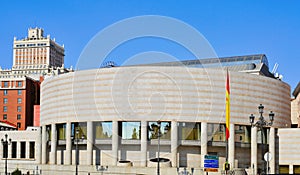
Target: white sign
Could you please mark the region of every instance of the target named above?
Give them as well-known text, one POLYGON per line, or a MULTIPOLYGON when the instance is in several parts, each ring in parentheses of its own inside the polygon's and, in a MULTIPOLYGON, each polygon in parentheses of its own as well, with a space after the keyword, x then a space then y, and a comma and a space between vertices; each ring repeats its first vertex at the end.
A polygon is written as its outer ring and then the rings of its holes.
POLYGON ((267 161, 271 161, 272 159, 272 154, 270 152, 266 152, 264 155, 264 160, 267 161))

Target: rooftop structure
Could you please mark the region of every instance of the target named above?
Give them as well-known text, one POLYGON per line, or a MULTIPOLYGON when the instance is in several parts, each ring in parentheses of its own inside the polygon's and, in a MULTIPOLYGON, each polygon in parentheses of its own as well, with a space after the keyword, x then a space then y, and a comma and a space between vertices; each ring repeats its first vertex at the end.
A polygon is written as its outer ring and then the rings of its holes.
POLYGON ((35 79, 39 79, 39 76, 43 75, 66 73, 72 70, 64 68, 64 46, 58 44, 55 40, 50 38, 50 35, 44 38, 44 32, 42 28, 28 28, 28 35, 26 38, 18 40, 15 36, 14 40, 13 47, 13 65, 10 74, 15 75, 25 75, 30 76, 35 79))
POLYGON ((269 65, 268 60, 265 54, 254 54, 256 55, 234 56, 230 57, 212 58, 201 59, 189 60, 171 62, 167 62, 157 63, 148 64, 128 65, 131 66, 173 66, 171 67, 178 66, 194 67, 201 68, 228 68, 228 70, 232 71, 245 72, 247 73, 263 75, 269 77, 274 78, 274 76, 269 70, 269 65))
MULTIPOLYGON (((34 110, 39 108, 34 108, 35 105, 39 105, 40 88, 40 84, 44 78, 42 77, 67 73, 74 70, 64 68, 64 47, 55 42, 55 39, 51 39, 50 36, 44 37, 44 32, 42 28, 28 28, 28 34, 25 38, 21 39, 14 38, 13 49, 13 65, 11 69, 4 69, 0 68, 0 97, 1 105, 3 108, 0 112, 0 121, 3 121, 13 123, 20 130, 24 130, 29 126, 34 126, 34 114, 38 114, 38 112, 34 110)), ((37 124, 40 122, 35 119, 35 123, 37 124)))

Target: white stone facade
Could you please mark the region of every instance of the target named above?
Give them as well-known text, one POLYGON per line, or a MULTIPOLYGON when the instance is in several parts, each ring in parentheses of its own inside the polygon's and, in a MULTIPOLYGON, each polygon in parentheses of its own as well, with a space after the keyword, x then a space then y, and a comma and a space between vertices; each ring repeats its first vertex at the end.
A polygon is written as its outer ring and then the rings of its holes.
MULTIPOLYGON (((80 165, 87 165, 94 166, 98 165, 117 166, 119 160, 128 160, 132 162, 134 168, 149 166, 149 159, 157 156, 157 139, 149 139, 149 126, 152 122, 159 121, 166 122, 171 129, 167 138, 161 140, 160 156, 169 159, 173 168, 186 166, 201 169, 203 165, 203 155, 208 154, 219 154, 221 166, 225 159, 225 145, 221 142, 213 141, 208 131, 212 124, 221 124, 225 122, 225 74, 223 70, 175 67, 144 66, 146 67, 120 67, 105 69, 79 71, 46 79, 42 86, 41 109, 42 141, 42 164, 62 165, 75 165, 74 143, 71 138, 74 133, 74 126, 78 123, 83 125, 85 138, 79 142, 80 165), (179 127, 191 123, 201 123, 201 132, 198 139, 190 140, 180 139, 183 129, 179 127), (139 139, 125 139, 123 127, 124 122, 139 123, 139 139), (110 122, 111 131, 109 139, 96 139, 97 131, 95 126, 96 122, 110 122)), ((246 168, 253 167, 255 172, 261 165, 260 145, 257 141, 259 133, 256 128, 249 129, 249 116, 252 112, 257 115, 257 105, 264 104, 266 113, 272 110, 276 116, 273 126, 269 131, 269 151, 275 156, 275 128, 284 128, 290 126, 290 87, 282 81, 262 76, 230 71, 231 87, 231 136, 229 140, 229 160, 233 168, 246 168), (235 136, 235 126, 245 126, 251 135, 251 141, 237 143, 235 136), (243 152, 244 156, 240 158, 239 153, 243 152)), ((270 173, 275 172, 275 160, 270 165, 270 173)))

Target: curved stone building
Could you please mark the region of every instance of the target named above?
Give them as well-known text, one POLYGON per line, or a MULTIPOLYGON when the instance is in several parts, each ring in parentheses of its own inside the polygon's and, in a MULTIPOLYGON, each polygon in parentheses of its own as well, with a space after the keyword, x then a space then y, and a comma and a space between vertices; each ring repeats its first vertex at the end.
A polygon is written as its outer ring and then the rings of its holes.
MULTIPOLYGON (((130 162, 129 166, 138 167, 151 167, 150 159, 159 156, 170 159, 170 167, 186 167, 203 168, 203 161, 204 155, 218 155, 221 169, 226 157, 225 128, 225 93, 226 69, 229 70, 230 77, 231 119, 228 152, 228 159, 232 168, 249 168, 254 172, 263 167, 261 140, 268 140, 268 151, 275 156, 275 136, 278 128, 284 128, 290 126, 290 86, 269 74, 267 60, 264 55, 254 55, 250 56, 222 58, 218 60, 213 59, 188 61, 134 66, 103 68, 91 70, 84 70, 49 78, 44 81, 41 88, 41 113, 42 139, 42 164, 75 165, 75 145, 78 144, 79 150, 79 165, 88 165, 121 166, 125 162, 130 162), (258 104, 264 104, 264 117, 268 119, 268 113, 272 110, 275 114, 274 124, 264 130, 266 138, 261 139, 261 131, 249 124, 249 115, 253 113, 258 118, 258 104), (160 154, 158 150, 158 123, 160 123, 160 154)), ((275 158, 270 161, 270 172, 275 173, 277 163, 275 158)))

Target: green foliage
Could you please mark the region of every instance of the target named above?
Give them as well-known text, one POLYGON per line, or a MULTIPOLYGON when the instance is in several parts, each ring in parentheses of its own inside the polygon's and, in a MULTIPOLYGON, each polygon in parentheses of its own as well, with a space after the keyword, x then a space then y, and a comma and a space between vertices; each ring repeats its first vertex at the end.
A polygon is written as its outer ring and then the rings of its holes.
POLYGON ((137 132, 135 127, 133 130, 132 139, 137 139, 137 132))
POLYGON ((12 175, 22 175, 22 172, 17 168, 16 170, 12 172, 12 175))

